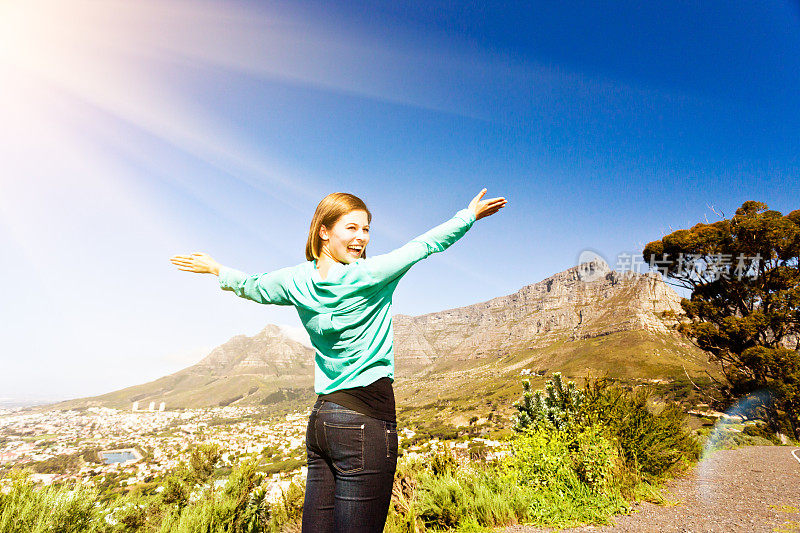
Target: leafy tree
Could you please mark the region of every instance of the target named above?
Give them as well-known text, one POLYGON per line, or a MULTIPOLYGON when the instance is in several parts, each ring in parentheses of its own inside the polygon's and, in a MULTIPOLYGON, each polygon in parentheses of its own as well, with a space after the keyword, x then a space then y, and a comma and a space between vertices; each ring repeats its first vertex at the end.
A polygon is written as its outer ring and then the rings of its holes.
POLYGON ((643 251, 644 260, 658 270, 673 284, 691 290, 691 298, 682 300, 678 328, 720 364, 725 381, 720 388, 723 395, 716 400, 724 407, 737 399, 763 389, 771 391, 758 405, 759 414, 766 417, 773 428, 787 431, 796 438, 800 436, 800 267, 800 209, 784 215, 759 202, 747 201, 738 209, 733 217, 710 223, 699 223, 689 229, 681 229, 648 244, 643 251))

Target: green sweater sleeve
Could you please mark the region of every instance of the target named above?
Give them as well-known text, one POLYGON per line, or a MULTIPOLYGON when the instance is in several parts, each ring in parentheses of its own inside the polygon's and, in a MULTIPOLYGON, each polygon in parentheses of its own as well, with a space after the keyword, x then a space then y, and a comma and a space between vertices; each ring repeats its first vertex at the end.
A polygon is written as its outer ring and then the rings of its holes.
POLYGON ((364 263, 367 271, 374 281, 388 281, 403 275, 416 263, 434 253, 443 251, 453 244, 467 232, 475 222, 475 214, 469 209, 464 209, 457 212, 453 218, 446 222, 413 239, 405 245, 389 253, 366 259, 364 263))
POLYGON ((292 278, 293 271, 291 267, 264 274, 248 275, 240 271, 227 267, 221 267, 219 274, 219 284, 221 289, 231 291, 240 297, 264 304, 289 305, 293 303, 290 299, 287 289, 292 278))

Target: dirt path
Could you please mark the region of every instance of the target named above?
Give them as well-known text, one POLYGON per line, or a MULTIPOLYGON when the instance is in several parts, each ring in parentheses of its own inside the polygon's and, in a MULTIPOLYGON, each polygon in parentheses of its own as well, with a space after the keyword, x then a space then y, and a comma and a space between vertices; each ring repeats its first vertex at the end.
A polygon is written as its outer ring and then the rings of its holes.
POLYGON ((618 516, 612 526, 587 526, 564 530, 543 529, 521 526, 508 527, 505 533, 529 533, 549 531, 587 532, 680 532, 684 533, 717 532, 800 532, 800 462, 791 453, 797 448, 762 446, 718 451, 705 460, 690 474, 669 483, 668 490, 664 493, 669 503, 665 505, 642 503, 636 504, 632 515, 618 516))

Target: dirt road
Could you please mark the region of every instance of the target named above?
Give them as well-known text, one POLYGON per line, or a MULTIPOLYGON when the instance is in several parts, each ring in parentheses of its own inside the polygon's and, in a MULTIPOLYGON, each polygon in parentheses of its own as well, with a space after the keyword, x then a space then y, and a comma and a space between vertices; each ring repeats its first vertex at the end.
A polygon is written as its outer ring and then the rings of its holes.
MULTIPOLYGON (((549 531, 588 532, 677 532, 685 533, 726 532, 800 532, 800 461, 791 453, 798 448, 785 447, 757 446, 716 452, 700 463, 692 473, 670 483, 665 495, 669 503, 665 506, 646 503, 636 504, 631 515, 617 517, 612 526, 587 526, 563 530, 556 530, 517 526, 507 528, 505 533, 529 533, 549 531)), ((795 455, 800 456, 800 450, 795 455)))

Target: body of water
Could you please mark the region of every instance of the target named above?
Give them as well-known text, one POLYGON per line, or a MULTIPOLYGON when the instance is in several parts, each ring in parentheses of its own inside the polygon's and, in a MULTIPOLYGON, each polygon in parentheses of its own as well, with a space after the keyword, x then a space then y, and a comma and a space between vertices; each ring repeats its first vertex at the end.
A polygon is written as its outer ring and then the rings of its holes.
POLYGON ((98 452, 104 463, 107 464, 119 463, 128 461, 141 459, 141 455, 134 449, 123 449, 119 450, 111 450, 98 452))

